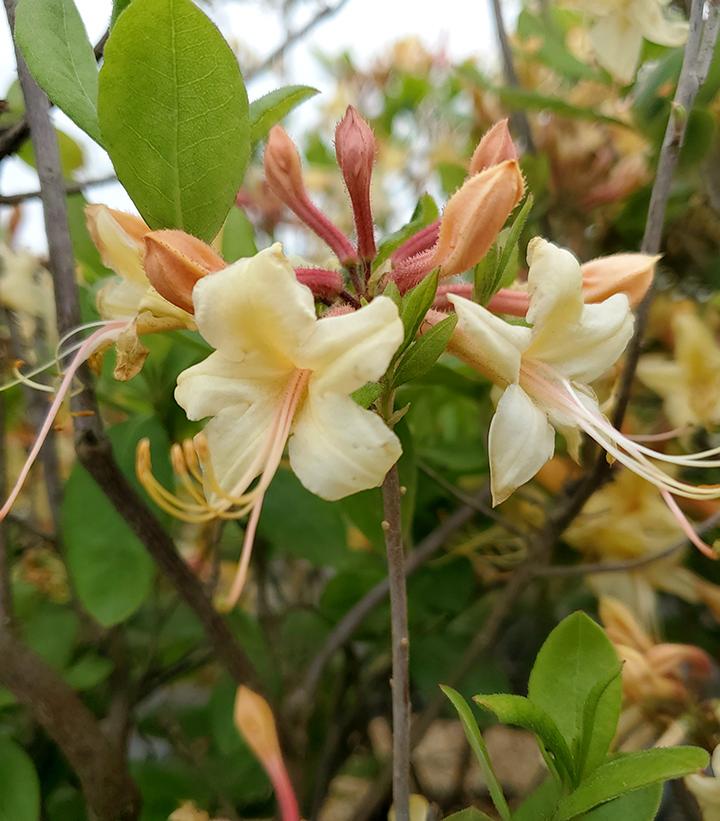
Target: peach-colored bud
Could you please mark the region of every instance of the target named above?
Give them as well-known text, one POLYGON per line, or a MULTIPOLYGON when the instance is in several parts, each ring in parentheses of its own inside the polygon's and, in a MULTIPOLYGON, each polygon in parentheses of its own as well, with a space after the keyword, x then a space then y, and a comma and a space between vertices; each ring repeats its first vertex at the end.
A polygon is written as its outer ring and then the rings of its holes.
POLYGON ((358 241, 358 252, 361 259, 372 260, 376 254, 376 249, 370 198, 370 188, 373 166, 377 151, 377 146, 374 134, 367 122, 362 118, 354 107, 348 106, 346 113, 336 128, 335 137, 336 156, 352 203, 358 241))
POLYGON ((277 124, 269 131, 264 157, 265 177, 270 188, 281 201, 294 211, 294 204, 307 198, 302 172, 301 160, 295 144, 284 129, 277 124))
POLYGON ((264 698, 245 686, 240 686, 237 690, 234 709, 234 723, 250 748, 266 770, 275 790, 283 821, 300 821, 300 815, 295 795, 283 760, 272 710, 264 698))
POLYGON ((508 160, 518 160, 517 150, 511 136, 508 126, 508 119, 506 118, 498 122, 487 131, 480 141, 474 152, 470 162, 469 171, 470 175, 474 175, 488 168, 508 160))
POLYGON ((92 204, 85 207, 86 222, 89 233, 100 254, 103 264, 120 275, 139 283, 143 283, 145 279, 142 263, 143 238, 150 230, 141 218, 100 204, 92 204))
POLYGON ((522 198, 524 191, 524 181, 517 162, 510 160, 491 167, 469 178, 447 203, 442 218, 438 240, 433 261, 433 267, 440 266, 440 276, 449 276, 461 273, 471 268, 484 257, 494 242, 510 214, 522 198))
POLYGON ((281 126, 275 125, 269 133, 264 158, 265 177, 269 188, 297 217, 326 242, 343 264, 348 264, 356 260, 355 249, 346 236, 311 202, 304 185, 300 156, 294 143, 281 126))
POLYGON ((194 312, 192 294, 195 283, 202 277, 210 273, 221 270, 226 267, 225 261, 215 252, 213 248, 197 238, 179 230, 161 230, 148 233, 144 239, 144 265, 146 274, 150 282, 160 295, 173 304, 190 313, 194 312))
POLYGON ((655 268, 660 257, 637 253, 621 253, 595 259, 582 265, 583 287, 584 301, 588 303, 598 303, 617 293, 626 293, 632 307, 637 306, 642 300, 653 282, 655 268))

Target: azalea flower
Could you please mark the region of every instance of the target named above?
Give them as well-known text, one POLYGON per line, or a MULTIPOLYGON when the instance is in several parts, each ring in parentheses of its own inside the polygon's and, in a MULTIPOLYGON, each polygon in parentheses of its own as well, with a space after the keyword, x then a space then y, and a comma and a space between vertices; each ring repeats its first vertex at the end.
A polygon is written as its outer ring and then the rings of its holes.
POLYGON ((249 514, 242 555, 230 601, 236 601, 243 585, 264 495, 277 469, 287 442, 291 467, 306 488, 325 499, 336 500, 358 491, 378 486, 402 452, 399 441, 378 415, 357 405, 349 394, 371 381, 380 380, 403 338, 403 326, 393 301, 382 296, 356 311, 317 319, 311 290, 297 281, 293 268, 277 245, 197 281, 192 295, 199 332, 215 350, 206 360, 179 374, 175 397, 191 420, 211 419, 195 441, 195 454, 175 450, 175 462, 183 474, 182 456, 189 475, 198 476, 198 466, 202 467, 203 499, 194 487, 189 502, 167 492, 151 475, 147 442, 139 448, 138 473, 151 494, 179 519, 196 522, 217 518, 238 518, 249 514))
POLYGON ((687 23, 668 14, 666 10, 670 0, 574 0, 573 6, 586 12, 594 20, 590 32, 590 40, 597 59, 601 66, 623 83, 631 82, 637 70, 642 50, 643 38, 663 46, 675 47, 684 44, 687 37, 688 27, 687 23))
POLYGON ((692 774, 685 777, 684 781, 687 788, 693 795, 700 806, 702 813, 702 818, 706 821, 717 821, 720 817, 720 744, 714 750, 711 761, 712 775, 692 774))
MULTIPOLYGON (((711 460, 720 450, 677 456, 657 452, 617 431, 602 413, 589 384, 608 370, 622 354, 633 332, 633 320, 627 296, 618 293, 597 304, 585 305, 582 296, 582 271, 573 254, 537 237, 528 246, 530 304, 526 317, 527 325, 511 325, 481 306, 459 296, 449 295, 459 319, 449 349, 489 378, 502 392, 489 430, 489 453, 493 502, 497 505, 509 497, 516 488, 533 478, 555 451, 555 430, 564 436, 570 453, 577 461, 583 431, 606 450, 609 456, 656 486, 688 537, 706 555, 716 558, 714 551, 699 538, 676 503, 675 496, 693 499, 714 499, 720 497, 720 485, 694 486, 671 476, 655 463, 659 461, 682 467, 715 467, 720 462, 711 460)), ((440 316, 429 317, 432 325, 440 316)))
POLYGON ((720 424, 720 348, 714 335, 694 311, 684 310, 673 314, 671 322, 674 339, 675 359, 658 354, 647 354, 640 359, 637 372, 640 380, 663 399, 665 413, 672 425, 681 428, 691 425, 711 428, 720 424))

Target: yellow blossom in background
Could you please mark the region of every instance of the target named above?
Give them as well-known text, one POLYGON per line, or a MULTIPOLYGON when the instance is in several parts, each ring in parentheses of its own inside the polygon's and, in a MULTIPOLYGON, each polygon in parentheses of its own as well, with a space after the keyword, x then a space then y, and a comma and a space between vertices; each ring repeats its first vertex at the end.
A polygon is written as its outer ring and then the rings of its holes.
POLYGON ((688 29, 687 23, 674 16, 668 8, 670 0, 574 0, 570 5, 587 13, 592 21, 589 36, 596 57, 601 66, 624 84, 633 80, 639 64, 644 39, 660 45, 675 47, 685 43, 688 29))
POLYGON ((692 774, 685 777, 684 781, 687 788, 692 794, 698 803, 701 809, 703 821, 720 821, 720 744, 714 750, 711 761, 712 774, 708 775, 702 774, 692 774))
POLYGON ((665 413, 671 424, 677 428, 695 424, 709 429, 720 424, 720 347, 713 333, 694 309, 688 310, 679 306, 671 315, 670 321, 674 339, 674 358, 658 354, 646 354, 639 362, 637 373, 640 380, 663 399, 665 413))

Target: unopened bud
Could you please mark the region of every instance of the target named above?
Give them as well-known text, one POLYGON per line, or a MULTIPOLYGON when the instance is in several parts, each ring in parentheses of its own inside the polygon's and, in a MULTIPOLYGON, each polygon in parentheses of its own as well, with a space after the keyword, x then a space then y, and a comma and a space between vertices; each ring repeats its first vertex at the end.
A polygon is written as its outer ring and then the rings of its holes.
POLYGON ((598 303, 617 293, 625 293, 632 307, 637 306, 642 300, 653 282, 655 268, 660 256, 653 256, 640 253, 621 253, 589 261, 581 266, 583 295, 585 303, 598 303))
POLYGON ((283 821, 299 821, 300 816, 296 798, 283 760, 272 710, 264 698, 245 686, 240 686, 237 690, 234 709, 234 721, 237 728, 266 771, 273 785, 283 821))
POLYGON ((336 128, 335 137, 336 156, 350 197, 353 209, 358 241, 358 252, 361 259, 372 260, 376 254, 372 213, 370 199, 370 188, 373 166, 377 151, 377 146, 374 134, 367 122, 361 117, 354 107, 349 106, 345 115, 336 128))
POLYGON ((320 268, 304 267, 294 269, 296 277, 300 283, 304 284, 312 291, 314 296, 323 299, 333 299, 338 296, 343 289, 344 285, 342 277, 338 271, 320 268))
POLYGON ((144 264, 146 274, 150 282, 160 295, 173 304, 190 313, 194 312, 192 294, 195 283, 202 277, 226 267, 225 261, 215 252, 213 248, 200 240, 180 230, 161 230, 148 233, 144 239, 144 264))
POLYGON ((141 218, 100 204, 86 205, 85 211, 87 228, 105 266, 127 279, 143 285, 145 281, 142 258, 143 252, 143 238, 150 230, 141 218))
POLYGON ((508 126, 508 118, 498 122, 487 131, 480 141, 474 152, 470 162, 469 171, 470 175, 474 175, 488 168, 509 160, 518 160, 517 150, 511 136, 508 126))
POLYGON ((524 191, 524 181, 516 160, 502 162, 477 174, 467 180, 448 202, 443 213, 438 240, 433 260, 433 267, 440 266, 440 276, 449 276, 461 273, 471 268, 484 257, 493 244, 511 212, 522 198, 524 191))
POLYGON ((269 133, 264 158, 265 177, 269 188, 299 219, 325 241, 343 264, 348 264, 356 260, 356 252, 349 240, 310 200, 304 184, 300 156, 294 143, 281 126, 275 125, 269 133))

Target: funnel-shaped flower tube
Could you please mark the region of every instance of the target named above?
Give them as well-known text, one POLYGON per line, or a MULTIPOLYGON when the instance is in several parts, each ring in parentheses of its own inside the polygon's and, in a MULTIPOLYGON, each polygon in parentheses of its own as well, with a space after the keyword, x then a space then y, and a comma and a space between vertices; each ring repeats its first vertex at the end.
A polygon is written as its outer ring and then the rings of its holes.
POLYGON ((458 315, 458 325, 448 348, 488 377, 503 391, 489 431, 489 452, 493 500, 496 505, 508 498, 516 488, 530 480, 554 453, 555 429, 565 437, 571 454, 577 459, 582 431, 591 437, 613 458, 656 486, 688 538, 705 554, 716 559, 716 553, 699 538, 674 500, 676 496, 692 499, 720 499, 720 485, 695 486, 665 473, 656 462, 664 462, 681 467, 717 467, 720 462, 711 458, 720 454, 720 448, 681 456, 659 453, 623 435, 604 417, 588 384, 606 372, 618 360, 633 332, 633 320, 627 297, 619 293, 598 304, 584 305, 582 295, 582 273, 578 262, 570 253, 538 238, 528 246, 530 304, 526 319, 531 327, 510 325, 481 306, 459 296, 448 296, 458 315))
POLYGON ((203 473, 204 499, 188 502, 172 497, 157 486, 147 468, 145 453, 138 461, 140 478, 159 502, 178 517, 190 521, 207 521, 213 518, 237 518, 249 514, 242 557, 230 599, 235 602, 243 585, 263 498, 280 462, 287 442, 290 465, 304 486, 324 499, 333 500, 379 485, 401 453, 400 442, 378 415, 359 406, 350 396, 355 390, 382 377, 403 338, 403 327, 394 302, 382 296, 356 311, 317 320, 311 291, 297 281, 293 268, 278 245, 199 280, 192 293, 199 332, 215 350, 206 360, 179 374, 175 398, 193 421, 212 417, 194 443, 203 473))

